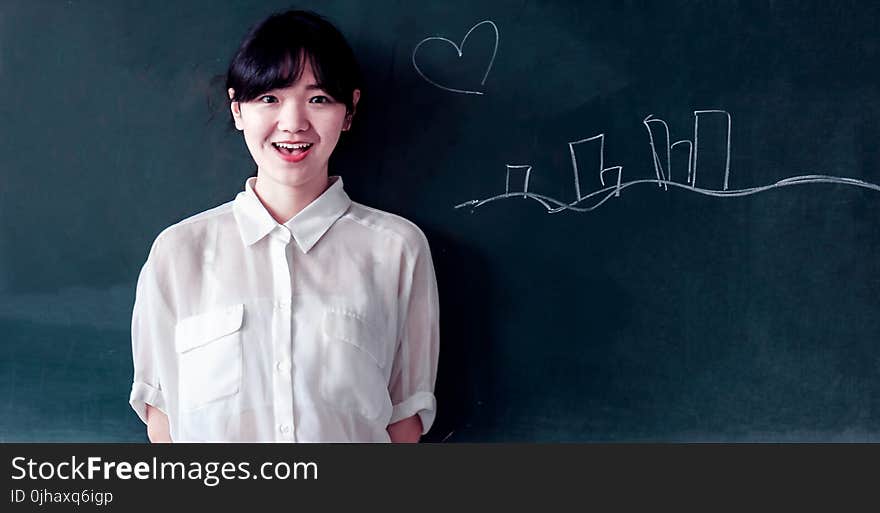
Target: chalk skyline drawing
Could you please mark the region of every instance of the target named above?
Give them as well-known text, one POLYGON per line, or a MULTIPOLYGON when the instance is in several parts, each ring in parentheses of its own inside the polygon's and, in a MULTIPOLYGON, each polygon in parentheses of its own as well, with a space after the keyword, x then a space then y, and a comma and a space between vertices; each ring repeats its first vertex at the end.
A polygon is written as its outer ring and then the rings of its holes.
POLYGON ((530 191, 529 186, 534 167, 527 164, 507 164, 504 193, 482 199, 475 199, 455 205, 456 209, 470 207, 471 211, 494 201, 513 198, 531 199, 541 204, 549 214, 563 211, 586 212, 593 211, 614 197, 619 197, 622 191, 637 185, 647 184, 656 186, 667 192, 670 186, 692 192, 720 198, 740 197, 796 185, 828 183, 864 188, 880 192, 880 185, 852 178, 813 174, 789 177, 767 185, 738 189, 729 189, 732 121, 730 113, 724 110, 713 109, 709 110, 694 110, 694 129, 692 138, 671 142, 669 128, 665 121, 650 115, 642 121, 647 130, 655 177, 622 182, 623 165, 605 167, 605 134, 601 133, 588 138, 568 142, 573 174, 574 201, 566 201, 530 191), (700 135, 701 119, 704 126, 714 120, 727 130, 723 149, 724 165, 700 167, 700 151, 710 152, 719 148, 708 148, 701 146, 700 135), (597 174, 587 174, 579 164, 577 155, 580 147, 598 146, 598 167, 591 172, 598 174, 599 189, 584 194, 583 189, 588 179, 595 178, 597 174), (682 171, 683 179, 673 177, 673 171, 680 166, 673 166, 673 151, 680 146, 687 149, 687 158, 682 171), (698 186, 698 180, 714 180, 721 183, 721 188, 709 188, 698 186), (523 179, 522 184, 511 182, 511 177, 521 173, 523 179))

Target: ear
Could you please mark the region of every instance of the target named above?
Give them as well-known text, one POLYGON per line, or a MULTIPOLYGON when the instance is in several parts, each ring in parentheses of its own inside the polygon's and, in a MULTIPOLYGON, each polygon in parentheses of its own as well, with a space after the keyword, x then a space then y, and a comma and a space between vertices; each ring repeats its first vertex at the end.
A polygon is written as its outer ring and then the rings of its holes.
POLYGON ((240 102, 233 100, 234 96, 234 89, 230 87, 227 91, 231 102, 230 107, 236 129, 241 131, 243 128, 241 118, 240 102))
POLYGON ((342 130, 345 131, 350 130, 353 118, 356 111, 357 104, 360 98, 361 91, 358 89, 353 90, 352 105, 352 111, 346 114, 346 115, 342 130))

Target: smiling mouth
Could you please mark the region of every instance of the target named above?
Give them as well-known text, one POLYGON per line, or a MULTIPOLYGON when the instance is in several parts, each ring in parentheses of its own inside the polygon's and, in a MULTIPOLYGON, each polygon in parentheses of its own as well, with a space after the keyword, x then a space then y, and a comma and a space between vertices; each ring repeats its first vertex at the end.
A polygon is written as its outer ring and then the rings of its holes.
POLYGON ((273 147, 274 147, 279 151, 286 154, 291 155, 295 155, 304 153, 310 149, 313 145, 313 143, 301 143, 297 144, 281 143, 272 143, 273 147))

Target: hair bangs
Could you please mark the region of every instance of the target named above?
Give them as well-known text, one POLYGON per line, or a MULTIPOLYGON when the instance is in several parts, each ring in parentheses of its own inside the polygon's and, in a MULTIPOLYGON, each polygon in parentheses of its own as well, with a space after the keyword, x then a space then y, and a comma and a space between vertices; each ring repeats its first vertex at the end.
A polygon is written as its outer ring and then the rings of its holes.
POLYGON ((227 88, 234 89, 234 101, 248 102, 271 90, 288 87, 299 81, 306 66, 310 66, 318 85, 335 100, 345 103, 349 112, 353 111, 352 91, 360 86, 360 72, 351 50, 341 33, 327 21, 313 13, 301 11, 287 11, 270 17, 249 32, 232 61, 227 76, 227 88))

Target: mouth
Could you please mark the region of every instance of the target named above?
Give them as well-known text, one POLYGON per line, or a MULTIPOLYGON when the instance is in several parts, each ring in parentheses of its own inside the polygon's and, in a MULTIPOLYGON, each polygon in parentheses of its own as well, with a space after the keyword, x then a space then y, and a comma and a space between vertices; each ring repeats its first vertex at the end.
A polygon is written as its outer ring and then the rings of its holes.
POLYGON ((287 143, 277 142, 272 144, 273 147, 282 159, 288 162, 297 162, 305 158, 313 146, 313 143, 287 143))

